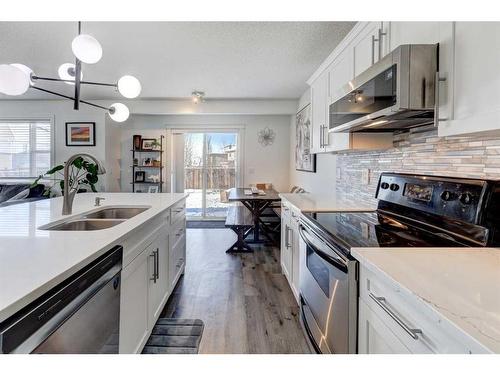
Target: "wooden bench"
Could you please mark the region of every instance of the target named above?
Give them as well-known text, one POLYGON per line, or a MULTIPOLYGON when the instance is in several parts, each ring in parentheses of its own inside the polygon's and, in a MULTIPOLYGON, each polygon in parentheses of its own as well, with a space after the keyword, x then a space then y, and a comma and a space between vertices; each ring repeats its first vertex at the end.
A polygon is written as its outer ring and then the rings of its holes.
POLYGON ((245 239, 251 231, 254 224, 252 215, 250 211, 244 206, 239 205, 229 207, 225 223, 226 227, 231 229, 238 235, 237 241, 225 252, 239 252, 254 251, 250 247, 245 241, 245 239))

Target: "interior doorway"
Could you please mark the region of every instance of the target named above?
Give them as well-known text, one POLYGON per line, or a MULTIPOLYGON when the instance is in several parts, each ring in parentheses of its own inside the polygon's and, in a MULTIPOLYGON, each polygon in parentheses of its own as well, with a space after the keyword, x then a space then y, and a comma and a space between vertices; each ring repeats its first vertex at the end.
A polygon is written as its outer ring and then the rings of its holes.
POLYGON ((183 130, 174 130, 173 135, 173 146, 174 171, 172 181, 172 190, 176 192, 185 192, 189 193, 186 203, 186 214, 189 219, 202 220, 215 220, 225 218, 229 204, 225 199, 225 192, 229 189, 239 185, 240 173, 240 134, 238 130, 232 129, 212 130, 206 132, 183 130))

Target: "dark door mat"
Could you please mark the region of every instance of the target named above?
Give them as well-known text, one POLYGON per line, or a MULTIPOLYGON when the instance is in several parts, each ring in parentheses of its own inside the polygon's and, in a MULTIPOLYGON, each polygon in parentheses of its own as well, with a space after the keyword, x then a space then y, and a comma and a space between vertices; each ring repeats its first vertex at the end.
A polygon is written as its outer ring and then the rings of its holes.
POLYGON ((195 229, 210 228, 225 228, 225 221, 215 220, 187 220, 186 225, 187 228, 195 229))
POLYGON ((202 336, 204 324, 200 319, 186 319, 164 318, 160 318, 155 325, 149 338, 141 354, 197 354, 202 336))

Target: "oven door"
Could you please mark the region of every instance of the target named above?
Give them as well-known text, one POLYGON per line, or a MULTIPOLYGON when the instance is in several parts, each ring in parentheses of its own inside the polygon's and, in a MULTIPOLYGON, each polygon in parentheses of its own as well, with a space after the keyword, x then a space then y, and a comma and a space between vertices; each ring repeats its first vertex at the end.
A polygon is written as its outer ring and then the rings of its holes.
POLYGON ((308 227, 301 223, 299 231, 301 237, 300 248, 301 252, 300 273, 301 319, 305 331, 316 351, 320 353, 330 353, 343 354, 356 352, 357 318, 357 296, 356 261, 351 260, 327 244, 308 227))

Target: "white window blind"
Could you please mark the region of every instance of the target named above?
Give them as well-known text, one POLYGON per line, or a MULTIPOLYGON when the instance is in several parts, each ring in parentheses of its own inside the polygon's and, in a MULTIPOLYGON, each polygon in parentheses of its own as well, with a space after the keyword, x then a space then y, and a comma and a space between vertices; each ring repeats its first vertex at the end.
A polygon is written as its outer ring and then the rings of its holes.
POLYGON ((0 178, 29 178, 36 177, 50 169, 51 165, 52 139, 52 125, 50 120, 9 121, 0 119, 0 178))

